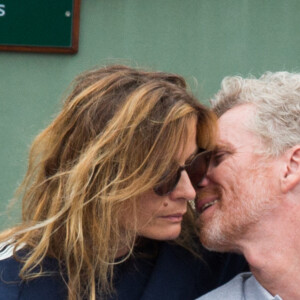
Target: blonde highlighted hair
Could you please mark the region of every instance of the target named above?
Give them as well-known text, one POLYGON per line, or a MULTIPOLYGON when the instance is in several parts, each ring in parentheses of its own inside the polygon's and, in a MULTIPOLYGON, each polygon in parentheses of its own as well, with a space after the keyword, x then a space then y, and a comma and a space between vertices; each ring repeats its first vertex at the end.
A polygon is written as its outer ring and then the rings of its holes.
MULTIPOLYGON (((132 220, 136 222, 137 197, 146 191, 152 189, 173 162, 187 130, 188 120, 193 117, 198 118, 198 146, 204 148, 212 147, 215 122, 213 115, 187 91, 184 79, 177 75, 159 72, 149 72, 118 65, 88 71, 75 79, 73 89, 59 114, 48 127, 37 136, 30 150, 28 170, 19 191, 22 198, 22 224, 0 234, 0 241, 12 240, 16 250, 21 245, 26 245, 27 254, 20 274, 23 279, 30 279, 42 275, 42 271, 32 272, 35 268, 41 265, 47 255, 58 260, 67 277, 68 299, 96 299, 97 292, 105 296, 113 291, 113 273, 117 250, 125 246, 132 251, 136 238, 136 231, 125 231, 120 224, 120 217, 124 212, 132 214, 132 220)), ((189 207, 182 236, 177 243, 189 248, 189 231, 192 223, 193 213, 189 207)))

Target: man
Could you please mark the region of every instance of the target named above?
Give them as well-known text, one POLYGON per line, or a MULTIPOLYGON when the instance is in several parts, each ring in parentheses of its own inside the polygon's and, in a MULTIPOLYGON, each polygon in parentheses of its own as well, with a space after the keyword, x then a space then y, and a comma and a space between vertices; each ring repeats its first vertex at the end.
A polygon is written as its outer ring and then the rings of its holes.
POLYGON ((222 87, 213 101, 213 108, 219 118, 219 127, 216 150, 211 161, 207 175, 200 185, 196 206, 199 213, 200 240, 208 249, 224 252, 228 251, 241 253, 246 257, 252 273, 243 273, 218 289, 200 298, 201 300, 214 299, 244 299, 249 300, 278 299, 291 300, 300 299, 300 75, 286 72, 265 73, 260 79, 251 78, 245 79, 239 77, 225 78, 222 83, 222 87))

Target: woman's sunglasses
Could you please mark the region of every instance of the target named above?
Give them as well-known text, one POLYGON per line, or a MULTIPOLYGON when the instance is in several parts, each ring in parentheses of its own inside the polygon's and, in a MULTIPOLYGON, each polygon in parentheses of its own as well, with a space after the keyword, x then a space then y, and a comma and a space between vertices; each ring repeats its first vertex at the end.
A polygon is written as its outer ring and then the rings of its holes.
MULTIPOLYGON (((199 184, 203 179, 208 169, 212 153, 212 151, 206 151, 201 148, 199 153, 195 155, 191 162, 183 166, 180 166, 176 172, 173 176, 166 180, 161 180, 159 184, 154 187, 154 191, 157 195, 162 196, 167 195, 172 192, 175 188, 179 181, 181 176, 181 172, 184 170, 186 171, 194 188, 195 189, 199 188, 199 184)), ((164 179, 169 176, 163 176, 164 179)))

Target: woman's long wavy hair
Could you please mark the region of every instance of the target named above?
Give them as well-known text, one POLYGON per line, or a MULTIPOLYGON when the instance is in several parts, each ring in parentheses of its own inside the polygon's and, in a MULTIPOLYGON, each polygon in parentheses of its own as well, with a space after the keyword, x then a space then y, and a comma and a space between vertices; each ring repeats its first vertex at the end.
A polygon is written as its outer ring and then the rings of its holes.
MULTIPOLYGON (((189 121, 193 116, 198 118, 198 147, 209 148, 213 140, 215 120, 210 111, 203 106, 187 91, 184 79, 176 75, 158 72, 148 72, 124 66, 114 65, 84 73, 75 80, 72 91, 64 103, 62 110, 49 126, 36 137, 30 151, 28 169, 24 180, 19 189, 19 195, 22 199, 22 224, 0 233, 0 241, 10 240, 14 245, 15 253, 20 245, 26 245, 26 255, 20 277, 27 280, 43 275, 41 264, 46 255, 59 261, 68 285, 68 299, 96 299, 96 295, 107 295, 113 292, 113 275, 116 256, 119 249, 124 246, 130 249, 128 258, 132 252, 137 235, 135 230, 124 230, 120 221, 122 215, 129 214, 135 225, 138 204, 137 197, 157 184, 162 175, 173 163, 178 150, 184 141, 189 121)), ((186 216, 182 234, 177 243, 189 248, 189 232, 193 223, 193 213, 190 207, 186 216)))

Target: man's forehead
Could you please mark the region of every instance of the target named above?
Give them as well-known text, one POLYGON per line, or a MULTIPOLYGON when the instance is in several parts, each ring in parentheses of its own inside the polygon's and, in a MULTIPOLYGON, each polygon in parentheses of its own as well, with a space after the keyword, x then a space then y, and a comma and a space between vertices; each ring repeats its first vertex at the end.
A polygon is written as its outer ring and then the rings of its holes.
POLYGON ((238 147, 246 144, 252 140, 254 136, 247 127, 247 123, 254 113, 254 109, 253 105, 249 104, 244 104, 235 107, 231 109, 226 112, 219 118, 218 123, 219 129, 217 141, 217 144, 223 147, 238 147))
POLYGON ((245 121, 249 119, 254 114, 255 110, 255 109, 254 105, 250 104, 243 104, 234 107, 225 112, 218 120, 219 126, 223 126, 221 125, 226 124, 231 125, 229 124, 241 125, 245 123, 245 121))

